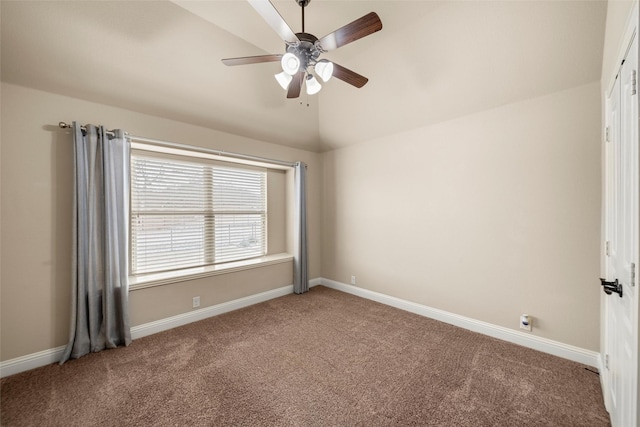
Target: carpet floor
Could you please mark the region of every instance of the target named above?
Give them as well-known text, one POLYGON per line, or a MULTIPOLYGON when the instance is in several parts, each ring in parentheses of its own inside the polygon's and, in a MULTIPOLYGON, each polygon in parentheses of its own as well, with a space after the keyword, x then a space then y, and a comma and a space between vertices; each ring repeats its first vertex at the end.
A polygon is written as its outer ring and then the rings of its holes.
POLYGON ((1 424, 8 426, 356 426, 609 426, 609 418, 603 404, 598 375, 588 370, 585 366, 317 285, 307 294, 286 296, 133 341, 129 347, 92 354, 59 366, 54 364, 1 379, 1 424))

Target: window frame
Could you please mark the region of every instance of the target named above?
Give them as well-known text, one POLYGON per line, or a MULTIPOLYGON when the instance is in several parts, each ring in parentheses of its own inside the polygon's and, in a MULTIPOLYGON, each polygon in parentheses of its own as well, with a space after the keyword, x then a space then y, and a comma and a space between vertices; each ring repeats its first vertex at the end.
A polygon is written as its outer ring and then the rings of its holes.
MULTIPOLYGON (((129 187, 129 231, 128 235, 129 257, 129 279, 135 287, 148 287, 149 283, 158 284, 170 283, 204 275, 220 274, 241 269, 258 267, 263 265, 289 261, 292 257, 288 254, 269 255, 269 247, 268 224, 269 220, 268 207, 268 167, 264 165, 256 165, 252 162, 234 161, 227 161, 186 149, 165 149, 144 144, 135 144, 131 151, 131 181, 129 187), (134 217, 132 200, 133 194, 133 157, 159 159, 194 164, 205 164, 209 175, 213 175, 213 169, 217 167, 223 169, 260 171, 263 175, 263 209, 258 214, 262 216, 263 242, 260 255, 216 262, 214 253, 208 260, 206 253, 202 254, 205 258, 204 263, 196 266, 169 268, 160 271, 134 272, 133 257, 134 257, 133 226, 134 217)), ((212 231, 202 236, 212 243, 211 247, 215 254, 215 226, 212 231)), ((211 210, 210 214, 203 213, 204 219, 208 215, 217 216, 224 216, 234 214, 211 210)), ((206 252, 209 245, 204 245, 202 252, 206 252)))

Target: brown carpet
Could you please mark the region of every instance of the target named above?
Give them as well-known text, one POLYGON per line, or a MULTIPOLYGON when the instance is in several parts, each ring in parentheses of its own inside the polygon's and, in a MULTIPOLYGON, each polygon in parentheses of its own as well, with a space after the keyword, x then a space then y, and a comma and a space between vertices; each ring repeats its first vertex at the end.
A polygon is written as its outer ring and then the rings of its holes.
POLYGON ((514 345, 344 293, 318 286, 305 295, 291 295, 137 340, 129 347, 89 355, 61 366, 52 365, 5 378, 1 383, 1 421, 6 426, 165 426, 203 425, 345 426, 609 426, 608 415, 603 406, 598 375, 573 362, 514 345))

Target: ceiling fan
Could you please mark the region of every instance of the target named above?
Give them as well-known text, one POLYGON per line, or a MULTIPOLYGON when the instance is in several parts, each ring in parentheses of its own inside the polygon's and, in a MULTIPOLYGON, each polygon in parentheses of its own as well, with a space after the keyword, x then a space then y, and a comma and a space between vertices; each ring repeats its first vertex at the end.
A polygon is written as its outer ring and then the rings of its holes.
POLYGON ((304 10, 311 0, 293 0, 302 8, 302 32, 294 33, 273 5, 269 0, 247 0, 251 5, 276 32, 286 44, 286 53, 222 59, 223 64, 231 66, 280 61, 283 71, 275 76, 276 80, 287 92, 287 98, 298 98, 301 92, 302 84, 306 82, 306 91, 310 96, 320 91, 321 85, 311 72, 311 67, 317 76, 325 82, 333 76, 358 88, 362 87, 368 82, 367 78, 335 63, 319 58, 322 53, 331 51, 369 35, 382 29, 382 23, 376 12, 371 12, 325 36, 319 39, 315 36, 305 32, 304 10))

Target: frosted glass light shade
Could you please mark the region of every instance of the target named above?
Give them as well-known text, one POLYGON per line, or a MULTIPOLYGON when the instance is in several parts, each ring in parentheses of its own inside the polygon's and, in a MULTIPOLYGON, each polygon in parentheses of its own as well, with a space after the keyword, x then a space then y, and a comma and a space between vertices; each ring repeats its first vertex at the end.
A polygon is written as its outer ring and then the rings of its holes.
POLYGON ((283 71, 283 72, 279 73, 274 76, 277 81, 284 90, 287 90, 290 83, 293 78, 292 76, 283 71))
POLYGON ((284 72, 292 76, 298 72, 300 67, 300 61, 298 57, 292 53, 289 52, 282 56, 281 65, 284 72))
POLYGON ((329 81, 333 74, 334 66, 332 62, 326 60, 322 60, 317 62, 315 66, 315 71, 318 76, 325 82, 329 81))
POLYGON ((308 75, 308 77, 306 81, 306 88, 307 94, 312 95, 316 94, 317 93, 321 90, 322 86, 321 85, 316 78, 311 75, 308 75))

